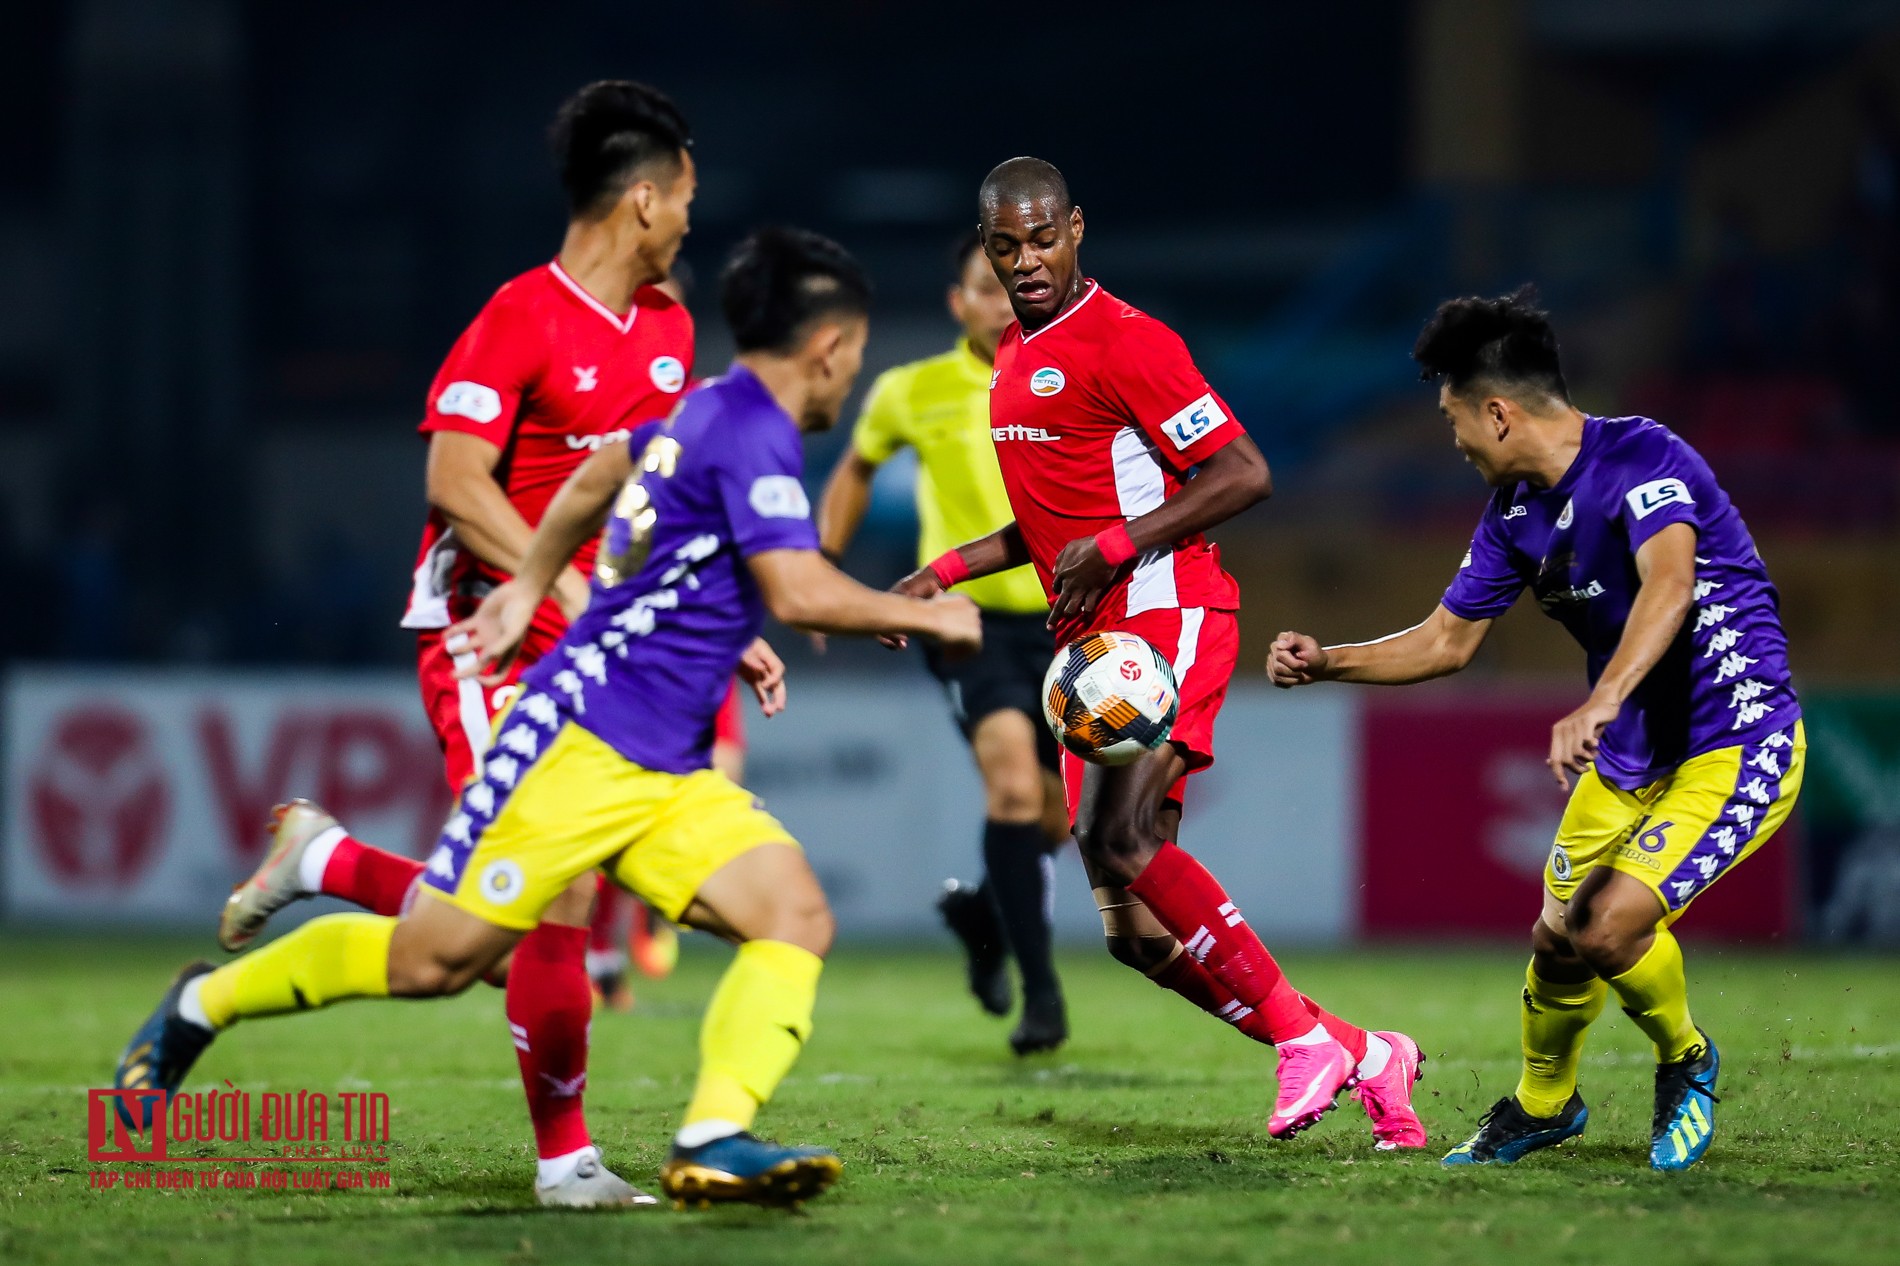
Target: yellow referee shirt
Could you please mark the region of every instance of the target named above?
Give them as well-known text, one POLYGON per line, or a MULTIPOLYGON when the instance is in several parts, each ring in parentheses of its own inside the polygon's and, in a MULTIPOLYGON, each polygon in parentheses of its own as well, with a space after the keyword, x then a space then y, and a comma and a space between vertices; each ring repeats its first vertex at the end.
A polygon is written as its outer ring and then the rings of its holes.
MULTIPOLYGON (((991 370, 961 339, 951 352, 887 370, 874 382, 852 438, 856 451, 868 462, 879 466, 906 445, 916 449, 919 460, 917 502, 920 521, 919 560, 923 564, 956 546, 994 531, 1014 518, 1001 476, 990 432, 988 401, 991 370)), ((1033 568, 1026 566, 964 583, 958 589, 987 611, 1043 614, 1049 607, 1033 568)))

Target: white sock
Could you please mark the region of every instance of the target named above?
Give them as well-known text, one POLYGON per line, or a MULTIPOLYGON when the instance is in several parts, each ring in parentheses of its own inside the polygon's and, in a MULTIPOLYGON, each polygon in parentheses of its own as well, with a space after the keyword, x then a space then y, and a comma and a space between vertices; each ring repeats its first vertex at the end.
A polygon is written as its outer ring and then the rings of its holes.
POLYGON ((1321 1045, 1333 1040, 1320 1023, 1315 1021, 1312 1028, 1301 1035, 1276 1043, 1276 1047, 1312 1045, 1321 1045))
POLYGON ((1363 1079, 1377 1076, 1384 1071, 1393 1052, 1393 1048, 1387 1040, 1375 1033, 1367 1032, 1367 1053, 1357 1066, 1356 1073, 1359 1078, 1363 1079))
POLYGON ((307 844, 300 860, 299 873, 299 883, 303 891, 310 894, 322 893, 323 875, 338 843, 346 837, 347 833, 341 826, 335 826, 322 832, 307 844))
POLYGON ((585 963, 588 974, 595 979, 604 974, 624 974, 629 966, 628 956, 625 951, 617 949, 601 950, 588 949, 585 953, 585 963))
POLYGON ((742 1131, 742 1127, 736 1123, 722 1119, 708 1119, 683 1125, 675 1136, 675 1145, 684 1148, 695 1148, 742 1131))
POLYGON ((599 1151, 592 1144, 570 1153, 552 1158, 541 1158, 537 1160, 537 1185, 544 1188, 553 1187, 573 1175, 582 1161, 588 1159, 598 1159, 599 1151))
POLYGON ((208 973, 193 978, 183 987, 178 1002, 178 1013, 181 1018, 208 1031, 214 1030, 201 1002, 201 989, 208 973))

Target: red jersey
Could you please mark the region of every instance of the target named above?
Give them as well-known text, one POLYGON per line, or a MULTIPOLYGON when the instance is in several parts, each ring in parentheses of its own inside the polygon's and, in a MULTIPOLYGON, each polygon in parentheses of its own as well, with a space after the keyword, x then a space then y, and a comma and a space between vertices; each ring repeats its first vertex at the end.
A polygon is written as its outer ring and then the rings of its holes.
MULTIPOLYGON (((694 355, 694 327, 687 309, 653 286, 639 289, 626 316, 614 313, 551 262, 514 278, 498 290, 453 347, 431 385, 421 434, 455 430, 491 441, 503 450, 493 475, 524 520, 535 526, 558 489, 581 463, 604 443, 625 437, 631 427, 669 413, 688 382, 694 355)), ((472 609, 473 600, 506 576, 463 549, 439 512, 432 510, 424 533, 404 628, 442 628, 472 609)), ((566 626, 551 599, 537 615, 534 632, 551 642, 566 626)), ((584 572, 591 568, 596 546, 590 540, 573 560, 584 572)))
MULTIPOLYGON (((1009 498, 1034 567, 1053 602, 1052 567, 1064 545, 1154 509, 1180 488, 1191 467, 1246 433, 1195 366, 1182 340, 1172 330, 1089 281, 1082 298, 1046 326, 1026 335, 1016 323, 1004 333, 995 359, 990 396, 992 436, 1009 498)), ((1119 574, 1090 617, 1057 631, 1064 642, 1085 629, 1106 628, 1145 611, 1197 607, 1238 610, 1238 586, 1220 566, 1218 549, 1199 535, 1140 555, 1119 574)))

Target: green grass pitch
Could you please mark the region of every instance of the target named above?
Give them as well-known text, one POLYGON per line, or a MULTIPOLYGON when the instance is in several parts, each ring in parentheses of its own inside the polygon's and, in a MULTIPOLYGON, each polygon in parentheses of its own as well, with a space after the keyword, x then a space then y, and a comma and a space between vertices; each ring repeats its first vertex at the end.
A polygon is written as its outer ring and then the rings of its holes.
MULTIPOLYGON (((383 1089, 393 1102, 391 1190, 288 1193, 92 1189, 85 1151, 85 1087, 103 1084, 118 1049, 190 946, 179 943, 12 938, 0 942, 0 1261, 288 1266, 333 1262, 684 1263, 1194 1263, 1707 1263, 1900 1261, 1900 974, 1893 959, 1746 955, 1690 946, 1696 1012, 1725 1054, 1718 1137, 1707 1161, 1687 1175, 1656 1175, 1646 1168, 1650 1057, 1638 1034, 1612 1007, 1594 1032, 1582 1083, 1593 1114, 1586 1138, 1508 1169, 1443 1171, 1436 1160, 1514 1080, 1520 952, 1446 948, 1285 956, 1297 982, 1346 1015, 1416 1034, 1431 1059, 1419 1094, 1434 1146, 1429 1154, 1376 1154, 1355 1103, 1292 1143, 1273 1143, 1262 1130, 1272 1091, 1270 1053, 1086 950, 1065 956, 1075 1037, 1059 1054, 1019 1062, 1004 1047, 1005 1025, 978 1015, 948 951, 848 949, 828 969, 811 1047, 760 1124, 765 1133, 836 1146, 848 1165, 841 1187, 800 1214, 750 1209, 584 1214, 541 1212, 531 1203, 531 1150, 498 994, 484 987, 445 1003, 353 1003, 321 1014, 248 1024, 219 1040, 187 1087, 383 1089)), ((588 1112, 610 1162, 636 1181, 651 1177, 690 1084, 698 1013, 726 953, 698 937, 674 978, 644 985, 636 1014, 597 1016, 588 1112)))

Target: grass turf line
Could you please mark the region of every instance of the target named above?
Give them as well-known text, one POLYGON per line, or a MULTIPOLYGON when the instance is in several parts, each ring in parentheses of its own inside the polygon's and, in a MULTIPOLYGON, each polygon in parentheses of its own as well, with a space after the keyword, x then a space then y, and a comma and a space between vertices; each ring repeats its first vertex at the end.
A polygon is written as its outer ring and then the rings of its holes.
MULTIPOLYGON (((350 1003, 323 1014, 244 1024, 213 1046, 186 1089, 381 1089, 392 1097, 393 1190, 306 1193, 93 1191, 85 1151, 85 1086, 104 1084, 116 1053, 191 944, 9 937, 0 944, 0 1262, 363 1263, 799 1263, 1326 1263, 1657 1262, 1661 1264, 1900 1260, 1900 975, 1891 959, 1747 955, 1689 948, 1695 1014, 1724 1050, 1719 1133, 1708 1160, 1687 1175, 1657 1175, 1646 1169, 1650 1052, 1614 1007, 1594 1029, 1582 1081, 1593 1116, 1584 1140, 1507 1169, 1444 1172, 1436 1161, 1515 1080, 1520 952, 1437 949, 1286 956, 1297 984, 1354 1020, 1413 1033, 1432 1059, 1419 1098, 1434 1148, 1421 1156, 1374 1153, 1361 1109, 1347 1100, 1319 1128, 1287 1145, 1266 1138, 1272 1055, 1094 953, 1064 955, 1075 1037, 1064 1051, 1022 1062, 1006 1053, 1007 1023, 980 1016, 949 953, 856 948, 839 953, 824 977, 814 1040, 760 1126, 769 1135, 836 1146, 848 1165, 842 1186, 800 1215, 746 1209, 626 1215, 541 1212, 531 1202, 532 1151, 498 993, 484 987, 441 1003, 350 1003)), ((694 937, 679 973, 641 985, 636 1014, 597 1016, 587 1109, 610 1165, 649 1187, 691 1083, 698 1015, 727 953, 694 937)))

